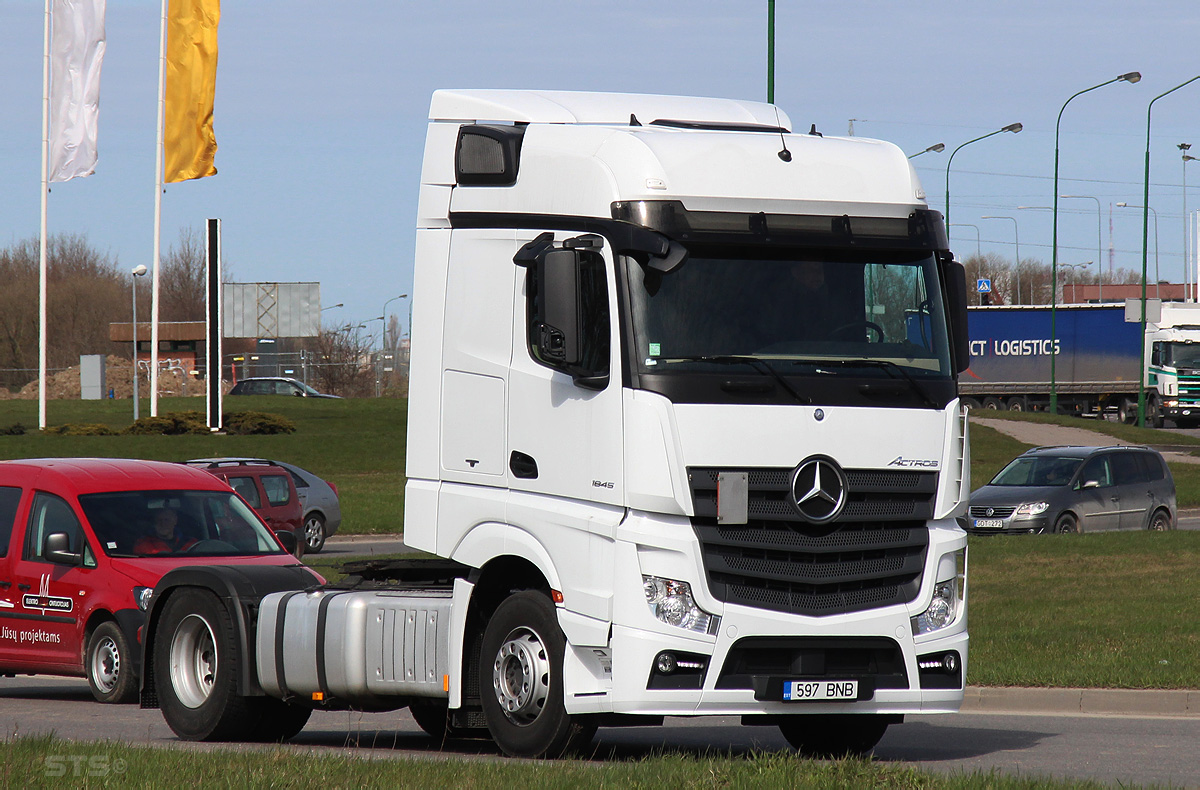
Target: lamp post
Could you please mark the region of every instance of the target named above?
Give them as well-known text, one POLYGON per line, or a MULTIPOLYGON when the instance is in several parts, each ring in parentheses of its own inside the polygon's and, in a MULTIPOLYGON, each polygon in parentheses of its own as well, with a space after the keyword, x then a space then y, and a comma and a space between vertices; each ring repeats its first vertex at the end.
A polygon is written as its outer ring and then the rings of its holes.
POLYGON ((1014 225, 1015 268, 1014 269, 1016 280, 1016 304, 1020 304, 1020 282, 1019 267, 1020 263, 1019 248, 1019 237, 1017 220, 1013 217, 1009 216, 982 216, 981 219, 1006 219, 1012 221, 1014 225))
POLYGON ((138 331, 136 286, 137 278, 145 275, 149 269, 143 265, 137 265, 131 271, 133 345, 133 387, 132 391, 133 405, 133 419, 135 423, 140 417, 139 410, 140 405, 139 398, 138 367, 138 331))
MULTIPOLYGON (((1158 232, 1158 218, 1157 211, 1152 207, 1148 207, 1149 212, 1153 214, 1155 231, 1154 235, 1155 243, 1155 257, 1156 261, 1155 272, 1155 292, 1157 298, 1161 298, 1158 241, 1159 237, 1158 232)), ((1118 202, 1116 206, 1124 208, 1145 209, 1148 208, 1140 205, 1129 204, 1125 202, 1118 202)))
MULTIPOLYGON (((1130 72, 1073 94, 1063 104, 1058 115, 1056 123, 1053 184, 1054 192, 1052 229, 1052 277, 1051 290, 1052 294, 1051 313, 1051 343, 1053 348, 1056 337, 1057 241, 1058 224, 1059 176, 1060 150, 1059 142, 1060 138, 1061 118, 1067 106, 1074 98, 1091 91, 1119 81, 1124 81, 1132 84, 1141 80, 1140 72, 1130 72)), ((1056 354, 1050 354, 1051 378, 1050 401, 1049 406, 1051 413, 1057 413, 1056 365, 1056 354)))
POLYGON ((955 223, 950 227, 970 227, 974 229, 977 237, 977 258, 982 258, 981 253, 980 229, 977 225, 968 223, 955 223))
POLYGON ((945 150, 945 144, 940 142, 930 146, 923 150, 908 156, 907 159, 913 159, 923 154, 931 152, 939 153, 945 150))
MULTIPOLYGON (((1094 263, 1093 261, 1086 261, 1086 262, 1070 264, 1060 264, 1061 267, 1073 271, 1077 269, 1085 269, 1094 263)), ((1071 275, 1073 289, 1072 290, 1072 295, 1075 301, 1078 302, 1078 296, 1077 292, 1078 284, 1074 275, 1071 275)), ((1066 303, 1065 292, 1064 293, 1064 303, 1066 303)))
POLYGON ((1177 147, 1183 152, 1182 159, 1183 176, 1182 181, 1184 229, 1184 267, 1186 292, 1184 301, 1196 301, 1200 296, 1193 296, 1191 284, 1196 283, 1196 290, 1200 293, 1200 277, 1193 281, 1190 276, 1191 272, 1190 264, 1191 258, 1190 251, 1190 234, 1188 224, 1187 201, 1187 186, 1186 175, 1188 162, 1198 160, 1185 152, 1190 149, 1191 145, 1187 143, 1180 143, 1177 147))
POLYGON ((945 218, 947 231, 950 225, 950 194, 949 179, 951 166, 954 156, 965 146, 1004 132, 1019 133, 1023 127, 1021 123, 1013 123, 1002 128, 976 138, 966 141, 953 150, 948 160, 946 168, 945 187, 945 218))
POLYGON ((407 298, 409 294, 402 294, 386 300, 383 307, 382 314, 385 320, 383 333, 383 337, 386 338, 386 327, 387 305, 394 301, 407 298))
POLYGON ((1101 263, 1103 259, 1102 244, 1102 209, 1101 202, 1098 197, 1092 196, 1063 194, 1058 197, 1065 199, 1090 199, 1096 201, 1098 225, 1097 226, 1098 240, 1097 255, 1096 262, 1098 266, 1098 301, 1103 303, 1103 288, 1102 284, 1103 274, 1103 267, 1101 263))

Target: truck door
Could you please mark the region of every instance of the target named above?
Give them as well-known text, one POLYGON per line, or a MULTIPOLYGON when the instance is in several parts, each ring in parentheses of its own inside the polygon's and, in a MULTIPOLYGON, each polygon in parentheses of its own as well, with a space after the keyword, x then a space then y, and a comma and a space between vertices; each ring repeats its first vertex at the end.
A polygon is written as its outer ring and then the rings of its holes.
POLYGON ((25 656, 37 664, 59 667, 82 667, 82 625, 85 618, 84 609, 91 575, 95 573, 96 561, 93 548, 89 545, 79 519, 71 505, 61 497, 45 492, 35 492, 25 532, 23 549, 14 566, 13 581, 17 594, 9 599, 16 605, 8 616, 17 618, 19 637, 25 656), (84 555, 83 566, 71 566, 49 561, 45 556, 46 537, 57 532, 67 533, 70 551, 84 555))
POLYGON ((1080 518, 1080 527, 1082 531, 1100 531, 1118 529, 1120 517, 1120 501, 1119 490, 1114 484, 1109 453, 1090 458, 1084 465, 1077 480, 1079 488, 1076 504, 1080 518))

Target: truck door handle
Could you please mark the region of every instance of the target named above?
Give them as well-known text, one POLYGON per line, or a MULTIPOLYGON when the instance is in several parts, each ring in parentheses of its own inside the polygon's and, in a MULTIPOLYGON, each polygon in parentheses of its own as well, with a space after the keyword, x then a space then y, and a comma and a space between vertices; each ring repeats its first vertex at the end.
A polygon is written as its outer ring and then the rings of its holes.
POLYGON ((19 583, 17 588, 21 591, 27 591, 31 589, 31 584, 23 583, 19 583))
POLYGON ((536 461, 533 457, 519 451, 513 450, 510 455, 509 466, 510 470, 515 477, 523 479, 536 479, 538 476, 538 469, 536 461))

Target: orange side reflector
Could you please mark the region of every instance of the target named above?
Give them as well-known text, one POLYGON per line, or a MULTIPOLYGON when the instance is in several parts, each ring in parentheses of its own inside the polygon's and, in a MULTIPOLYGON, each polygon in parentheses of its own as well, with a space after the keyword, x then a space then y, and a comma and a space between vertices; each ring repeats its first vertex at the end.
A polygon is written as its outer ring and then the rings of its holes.
POLYGON ((313 692, 311 696, 312 700, 319 702, 324 700, 324 692, 313 692))
POLYGON ((563 603, 564 599, 563 595, 560 591, 556 590, 551 590, 552 599, 554 603, 563 603))
POLYGON ((449 675, 444 673, 443 678, 443 691, 448 692, 449 690, 449 675))

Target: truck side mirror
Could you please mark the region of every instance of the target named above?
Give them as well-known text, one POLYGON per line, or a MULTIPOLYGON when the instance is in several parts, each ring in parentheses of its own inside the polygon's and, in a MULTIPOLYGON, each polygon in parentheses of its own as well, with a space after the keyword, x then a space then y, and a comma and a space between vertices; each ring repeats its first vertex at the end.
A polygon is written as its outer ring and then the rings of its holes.
POLYGON ((51 562, 73 566, 82 566, 84 556, 80 553, 71 553, 70 548, 70 539, 66 533, 56 532, 48 535, 45 542, 44 553, 45 558, 51 562))
POLYGON ((562 365, 578 365, 581 361, 580 349, 581 329, 579 323, 581 314, 579 285, 581 262, 581 253, 570 249, 557 249, 545 252, 536 263, 538 280, 542 305, 542 319, 535 338, 539 355, 545 360, 562 365))
POLYGON ((970 366, 970 344, 969 340, 965 269, 959 261, 949 260, 944 265, 946 294, 947 300, 946 309, 951 337, 951 348, 953 367, 956 374, 964 371, 970 366))

